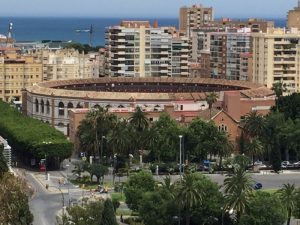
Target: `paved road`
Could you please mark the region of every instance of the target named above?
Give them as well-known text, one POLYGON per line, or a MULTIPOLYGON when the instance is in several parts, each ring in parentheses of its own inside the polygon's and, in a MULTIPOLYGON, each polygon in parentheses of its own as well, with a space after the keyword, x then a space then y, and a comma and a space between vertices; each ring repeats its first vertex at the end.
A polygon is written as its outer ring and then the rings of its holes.
POLYGON ((30 208, 34 216, 34 221, 33 225, 51 225, 55 224, 55 216, 58 211, 62 208, 62 198, 61 194, 57 193, 50 193, 44 189, 40 183, 34 178, 32 174, 27 174, 26 177, 30 184, 34 189, 35 193, 33 197, 30 202, 30 208))
MULTIPOLYGON (((286 171, 285 173, 279 174, 270 173, 266 174, 253 174, 252 176, 254 180, 254 181, 262 183, 264 189, 272 189, 281 188, 284 183, 293 183, 298 187, 300 187, 300 171, 298 172, 290 172, 286 171)), ((216 174, 207 174, 206 176, 211 177, 212 181, 216 182, 220 185, 222 185, 224 180, 226 177, 226 175, 216 174)), ((126 181, 128 179, 126 175, 122 177, 116 177, 115 181, 118 182, 119 180, 122 182, 126 181)), ((162 175, 160 176, 154 176, 157 181, 162 181, 166 177, 162 175)), ((172 181, 174 181, 179 179, 179 175, 171 175, 172 181)), ((112 180, 111 176, 105 176, 105 181, 108 182, 112 182, 112 180)))

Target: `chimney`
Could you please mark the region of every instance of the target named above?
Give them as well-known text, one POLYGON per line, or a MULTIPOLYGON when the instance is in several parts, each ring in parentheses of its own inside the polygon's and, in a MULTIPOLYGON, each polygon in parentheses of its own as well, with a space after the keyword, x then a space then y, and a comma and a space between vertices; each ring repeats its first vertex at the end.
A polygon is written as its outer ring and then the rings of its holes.
MULTIPOLYGON (((154 20, 153 24, 153 28, 158 28, 158 21, 156 20, 154 20)), ((300 0, 299 0, 299 1, 300 1, 300 0)))

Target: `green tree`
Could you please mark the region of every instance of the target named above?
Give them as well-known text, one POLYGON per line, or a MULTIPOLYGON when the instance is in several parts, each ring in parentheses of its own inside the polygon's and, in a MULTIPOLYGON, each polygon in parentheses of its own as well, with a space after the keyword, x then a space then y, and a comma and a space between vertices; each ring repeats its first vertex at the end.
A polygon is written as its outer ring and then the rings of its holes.
POLYGON ((218 98, 217 94, 214 92, 210 92, 212 93, 208 93, 206 97, 206 100, 209 106, 210 114, 210 120, 212 117, 212 112, 211 114, 213 104, 216 102, 217 102, 217 98, 218 98))
POLYGON ((263 116, 256 111, 251 111, 253 112, 248 113, 243 121, 243 129, 247 135, 247 136, 251 138, 260 137, 265 133, 265 120, 263 116))
POLYGON ((109 145, 113 151, 114 154, 120 154, 126 156, 124 157, 128 157, 128 154, 131 153, 132 139, 133 139, 132 134, 132 130, 130 124, 125 120, 121 120, 123 121, 118 121, 115 126, 111 131, 108 136, 108 141, 109 145))
POLYGON ((251 196, 252 198, 252 193, 253 189, 252 186, 254 182, 250 175, 246 173, 246 171, 242 168, 237 168, 235 169, 235 173, 231 176, 225 178, 224 182, 225 204, 225 209, 229 209, 228 210, 232 209, 235 210, 237 223, 239 223, 241 215, 244 213, 246 208, 248 207, 251 196))
MULTIPOLYGON (((285 119, 289 119, 289 118, 293 120, 300 119, 300 93, 293 93, 293 94, 286 96, 282 96, 278 98, 277 103, 278 107, 278 111, 284 114, 285 118, 285 119)), ((277 109, 277 107, 273 107, 272 110, 274 113, 277 109)))
POLYGON ((1 201, 0 208, 0 224, 23 225, 28 225, 32 224, 33 220, 33 216, 29 209, 28 198, 30 196, 33 194, 32 190, 28 186, 25 180, 20 178, 16 177, 9 173, 5 173, 0 180, 0 203, 1 201))
POLYGON ((139 206, 139 215, 142 219, 145 225, 161 225, 172 224, 171 220, 172 221, 174 221, 174 217, 178 216, 178 206, 174 198, 173 199, 169 193, 165 195, 165 194, 166 193, 161 190, 157 190, 153 192, 146 192, 143 196, 142 200, 139 206))
POLYGON ((284 91, 285 93, 286 89, 285 85, 281 82, 275 82, 277 83, 273 83, 272 90, 274 91, 276 98, 276 109, 278 112, 278 100, 283 94, 284 91))
POLYGON ((179 145, 179 134, 183 134, 182 130, 176 121, 171 118, 169 114, 165 113, 162 113, 159 118, 158 121, 154 122, 152 127, 150 131, 154 136, 149 135, 151 139, 150 140, 150 147, 151 151, 150 156, 155 160, 159 162, 163 161, 166 162, 175 161, 178 159, 179 153, 178 149, 179 145))
POLYGON ((190 225, 191 215, 192 217, 192 212, 195 206, 200 202, 202 202, 203 198, 203 194, 202 190, 197 189, 196 186, 196 182, 195 175, 193 174, 185 174, 183 177, 182 181, 179 181, 178 186, 177 194, 176 198, 179 202, 180 207, 183 211, 185 216, 185 223, 186 225, 190 225))
POLYGON ((144 171, 140 172, 129 176, 129 178, 125 184, 125 188, 124 191, 126 198, 126 203, 130 209, 135 210, 133 211, 138 211, 139 205, 140 204, 143 197, 144 193, 150 191, 154 191, 155 186, 155 182, 153 177, 151 173, 144 171))
POLYGON ((3 154, 4 148, 3 144, 0 144, 0 180, 4 174, 5 173, 8 171, 8 167, 6 161, 6 160, 3 154))
POLYGON ((246 208, 245 213, 241 216, 240 225, 283 225, 286 220, 286 213, 285 209, 279 199, 276 195, 267 193, 262 191, 257 191, 254 196, 250 199, 249 203, 249 207, 246 208))
POLYGON ((101 225, 118 225, 115 214, 114 207, 111 200, 110 199, 106 199, 104 202, 104 210, 102 214, 102 220, 101 225))
POLYGON ((144 135, 147 134, 148 134, 149 125, 149 121, 147 117, 147 113, 143 112, 141 108, 140 107, 136 107, 135 111, 131 116, 129 119, 129 123, 130 123, 133 129, 134 138, 131 139, 132 145, 134 149, 134 153, 136 153, 137 150, 144 150, 147 145, 147 136, 144 135))
POLYGON ((144 113, 140 107, 136 107, 135 111, 129 119, 129 120, 132 125, 137 131, 142 132, 147 129, 149 125, 149 121, 147 117, 147 114, 145 112, 144 113))
POLYGON ((261 142, 258 138, 253 138, 255 139, 250 140, 245 150, 247 155, 251 156, 252 160, 252 164, 254 167, 255 159, 258 156, 262 156, 264 152, 264 148, 262 143, 261 142))
POLYGON ((67 209, 67 213, 63 218, 63 222, 60 223, 60 225, 68 224, 81 225, 87 225, 85 224, 94 225, 102 225, 102 220, 103 216, 106 212, 104 209, 104 204, 103 200, 99 200, 99 201, 90 202, 82 206, 77 205, 77 206, 68 207, 67 209))
POLYGON ((295 206, 293 212, 293 216, 298 219, 300 219, 300 192, 299 187, 298 189, 295 201, 295 206))
POLYGON ((102 181, 104 176, 104 175, 108 174, 109 170, 108 172, 108 167, 105 166, 100 164, 93 164, 89 166, 88 173, 89 171, 91 178, 91 182, 94 175, 97 179, 97 183, 99 183, 101 177, 102 181))
POLYGON ((208 224, 207 222, 211 220, 220 221, 217 223, 213 223, 216 224, 221 224, 222 216, 222 209, 224 200, 223 195, 220 191, 217 183, 211 181, 208 177, 201 174, 196 174, 194 178, 195 180, 195 188, 201 192, 202 194, 202 201, 197 203, 193 209, 192 211, 191 224, 208 224))
POLYGON ((287 211, 287 216, 288 220, 287 221, 287 225, 290 225, 290 222, 293 210, 294 210, 297 198, 298 192, 298 190, 296 189, 294 184, 292 184, 286 183, 288 184, 284 184, 282 188, 278 190, 277 194, 278 193, 281 200, 281 202, 285 207, 287 211))
POLYGON ((186 141, 186 146, 190 151, 191 155, 199 159, 206 159, 209 154, 212 155, 217 155, 217 154, 219 150, 219 141, 220 133, 218 129, 215 124, 211 121, 207 122, 204 121, 199 118, 195 118, 190 124, 187 130, 186 141))
POLYGON ((84 149, 86 148, 91 151, 90 154, 101 157, 102 155, 102 147, 100 150, 100 144, 103 144, 104 138, 101 138, 107 136, 109 132, 113 129, 117 121, 117 117, 113 114, 109 113, 107 108, 99 107, 93 109, 87 114, 85 119, 81 121, 77 133, 78 138, 79 136, 80 146, 84 149))
POLYGON ((219 136, 217 140, 219 142, 218 145, 218 149, 217 154, 219 157, 219 168, 223 167, 222 166, 223 158, 225 157, 229 157, 233 151, 234 149, 233 143, 230 141, 226 133, 222 132, 219 132, 219 136))

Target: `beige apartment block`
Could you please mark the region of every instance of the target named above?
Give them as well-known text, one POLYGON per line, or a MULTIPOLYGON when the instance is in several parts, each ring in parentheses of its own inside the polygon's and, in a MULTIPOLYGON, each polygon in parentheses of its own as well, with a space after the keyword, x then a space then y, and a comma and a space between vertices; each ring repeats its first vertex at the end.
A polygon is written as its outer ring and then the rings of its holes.
POLYGON ((0 100, 6 101, 6 102, 14 100, 16 101, 20 101, 22 95, 21 90, 36 83, 42 82, 43 78, 43 70, 42 63, 34 60, 32 57, 18 57, 8 58, 0 55, 0 100))
POLYGON ((87 54, 81 53, 74 49, 64 49, 54 50, 47 49, 43 49, 31 54, 38 59, 41 59, 43 64, 43 80, 52 80, 75 79, 79 79, 95 77, 99 77, 100 68, 103 63, 100 59, 100 53, 91 53, 87 54))
POLYGON ((179 30, 187 35, 187 37, 190 37, 191 35, 192 30, 210 23, 210 22, 214 21, 213 8, 211 7, 205 7, 201 5, 192 5, 191 7, 187 7, 185 6, 180 8, 179 17, 179 30))
POLYGON ((298 0, 298 6, 293 9, 289 11, 288 12, 287 27, 290 28, 296 28, 300 29, 300 0, 298 0))
POLYGON ((270 29, 265 33, 260 33, 252 34, 252 40, 253 46, 252 45, 253 58, 253 81, 258 83, 263 84, 269 88, 271 88, 273 84, 277 82, 281 82, 285 85, 286 89, 286 93, 300 92, 299 69, 299 62, 300 60, 299 55, 300 47, 299 43, 300 39, 300 33, 298 29, 294 29, 288 30, 280 28, 270 29))

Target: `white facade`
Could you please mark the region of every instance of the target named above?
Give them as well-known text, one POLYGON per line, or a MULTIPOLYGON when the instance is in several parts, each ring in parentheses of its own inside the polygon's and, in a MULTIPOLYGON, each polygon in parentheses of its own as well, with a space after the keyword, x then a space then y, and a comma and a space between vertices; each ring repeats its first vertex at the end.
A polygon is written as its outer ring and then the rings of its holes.
POLYGON ((6 160, 8 166, 11 166, 11 161, 12 157, 11 148, 8 143, 7 140, 6 140, 0 136, 0 145, 1 143, 4 147, 4 149, 3 154, 6 160))
POLYGON ((115 26, 107 28, 106 45, 108 50, 107 57, 107 69, 106 74, 110 76, 141 77, 155 77, 166 76, 173 77, 188 76, 188 52, 189 50, 188 39, 184 37, 175 37, 176 30, 172 27, 150 27, 149 23, 145 21, 131 21, 125 26, 115 26))

